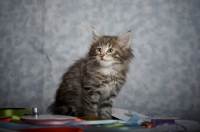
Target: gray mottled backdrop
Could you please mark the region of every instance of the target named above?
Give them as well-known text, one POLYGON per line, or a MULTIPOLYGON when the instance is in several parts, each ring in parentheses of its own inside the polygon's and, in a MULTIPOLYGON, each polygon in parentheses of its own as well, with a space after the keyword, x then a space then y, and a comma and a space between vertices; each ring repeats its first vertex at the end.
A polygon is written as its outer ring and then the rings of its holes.
POLYGON ((164 1, 156 0, 107 0, 103 1, 97 0, 85 0, 83 1, 73 0, 2 0, 0 2, 0 107, 38 107, 41 113, 45 113, 48 105, 53 101, 53 97, 58 85, 60 77, 73 62, 86 54, 92 39, 91 30, 92 25, 102 34, 109 35, 120 35, 130 30, 132 31, 132 42, 131 46, 134 51, 136 57, 131 64, 131 70, 128 76, 127 82, 120 94, 115 101, 114 106, 120 108, 129 109, 144 114, 154 116, 177 116, 186 119, 200 121, 200 20, 200 0, 168 0, 164 1))

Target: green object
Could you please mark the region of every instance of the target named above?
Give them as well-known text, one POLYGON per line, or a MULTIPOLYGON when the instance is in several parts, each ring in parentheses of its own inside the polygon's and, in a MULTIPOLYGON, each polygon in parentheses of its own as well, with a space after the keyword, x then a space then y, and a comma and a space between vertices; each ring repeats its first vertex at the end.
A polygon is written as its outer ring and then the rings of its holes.
POLYGON ((8 116, 12 117, 12 118, 10 122, 15 122, 16 123, 17 121, 18 123, 21 117, 22 116, 26 114, 26 115, 30 115, 31 114, 31 110, 27 108, 0 108, 0 116, 4 116, 2 117, 8 116))

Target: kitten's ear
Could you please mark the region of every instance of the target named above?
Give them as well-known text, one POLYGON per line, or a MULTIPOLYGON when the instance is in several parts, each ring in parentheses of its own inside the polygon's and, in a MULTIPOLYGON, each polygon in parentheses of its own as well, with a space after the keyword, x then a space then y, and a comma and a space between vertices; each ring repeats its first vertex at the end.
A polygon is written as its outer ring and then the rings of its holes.
POLYGON ((101 35, 93 26, 92 28, 93 40, 98 40, 101 36, 101 35))
POLYGON ((128 31, 128 32, 122 35, 118 38, 118 40, 120 47, 124 50, 129 48, 130 47, 131 37, 131 31, 128 31))

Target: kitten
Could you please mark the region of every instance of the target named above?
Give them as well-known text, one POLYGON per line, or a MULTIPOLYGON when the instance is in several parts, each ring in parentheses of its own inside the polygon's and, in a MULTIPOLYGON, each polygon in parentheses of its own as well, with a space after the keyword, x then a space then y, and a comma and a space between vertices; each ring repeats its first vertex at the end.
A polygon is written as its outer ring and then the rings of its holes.
POLYGON ((48 111, 54 114, 69 115, 78 117, 83 116, 99 116, 107 119, 111 119, 111 109, 113 104, 113 100, 118 94, 122 87, 126 81, 126 75, 129 68, 129 64, 131 60, 134 56, 131 49, 130 45, 131 39, 131 33, 130 31, 126 33, 119 37, 115 36, 102 36, 96 29, 92 28, 93 34, 93 40, 89 52, 86 57, 79 60, 69 68, 67 72, 62 76, 62 81, 59 86, 56 92, 55 97, 55 101, 48 107, 48 111))

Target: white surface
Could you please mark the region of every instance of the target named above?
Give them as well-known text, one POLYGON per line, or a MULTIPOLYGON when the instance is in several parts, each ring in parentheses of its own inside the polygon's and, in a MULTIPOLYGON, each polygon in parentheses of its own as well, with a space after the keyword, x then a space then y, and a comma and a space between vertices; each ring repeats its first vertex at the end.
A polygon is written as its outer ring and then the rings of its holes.
POLYGON ((22 116, 21 119, 36 120, 62 120, 75 119, 76 117, 69 116, 57 115, 43 114, 45 115, 33 116, 22 116))
POLYGON ((123 109, 116 108, 112 108, 112 116, 113 116, 119 119, 127 121, 135 114, 136 114, 143 119, 148 118, 148 116, 132 111, 123 109))

